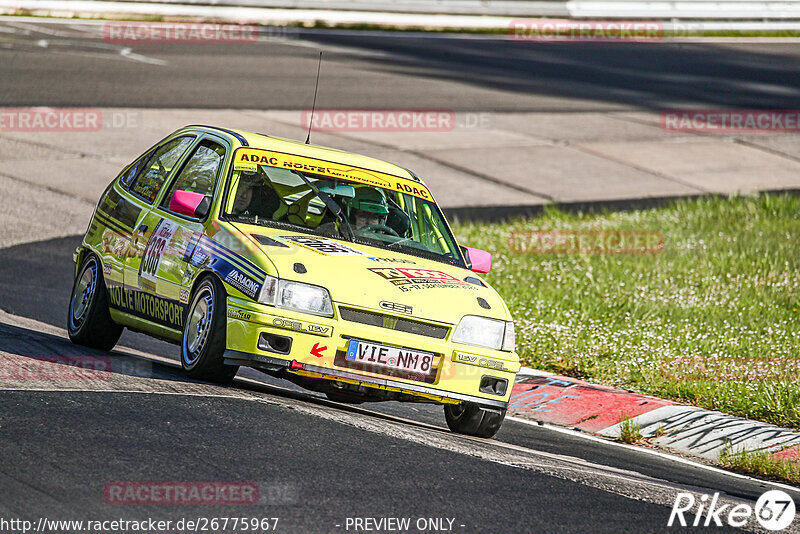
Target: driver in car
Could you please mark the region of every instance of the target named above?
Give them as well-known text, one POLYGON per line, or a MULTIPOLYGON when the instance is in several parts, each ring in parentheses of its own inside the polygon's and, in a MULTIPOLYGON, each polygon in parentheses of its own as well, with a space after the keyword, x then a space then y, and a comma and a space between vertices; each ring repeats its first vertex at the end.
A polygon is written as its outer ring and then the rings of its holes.
POLYGON ((268 185, 268 181, 264 175, 258 172, 243 172, 236 192, 232 214, 236 215, 255 216, 263 218, 271 218, 273 214, 280 204, 277 194, 272 187, 268 185))
POLYGON ((349 207, 350 221, 356 231, 372 225, 377 225, 385 227, 387 218, 389 213, 387 201, 383 193, 378 189, 368 186, 356 188, 355 197, 350 200, 349 207))

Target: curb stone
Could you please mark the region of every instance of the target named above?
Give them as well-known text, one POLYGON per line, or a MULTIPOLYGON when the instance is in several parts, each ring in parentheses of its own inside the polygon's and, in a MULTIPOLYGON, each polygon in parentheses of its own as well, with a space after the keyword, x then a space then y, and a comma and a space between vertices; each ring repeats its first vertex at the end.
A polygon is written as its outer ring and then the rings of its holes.
POLYGON ((775 457, 787 459, 800 459, 800 432, 770 424, 685 405, 646 395, 617 389, 523 367, 517 376, 509 402, 509 411, 512 415, 573 428, 611 438, 619 438, 622 419, 629 418, 632 423, 638 425, 641 433, 651 444, 680 453, 715 461, 729 444, 736 450, 757 451, 771 451, 775 457))

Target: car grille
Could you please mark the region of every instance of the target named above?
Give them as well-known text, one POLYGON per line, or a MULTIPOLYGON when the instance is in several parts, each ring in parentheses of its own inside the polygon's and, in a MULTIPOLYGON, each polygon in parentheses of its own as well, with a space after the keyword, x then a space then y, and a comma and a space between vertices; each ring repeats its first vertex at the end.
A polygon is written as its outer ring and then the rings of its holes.
POLYGON ((405 318, 374 312, 366 311, 348 307, 340 307, 339 310, 341 316, 344 320, 381 327, 398 331, 409 333, 440 339, 445 339, 449 329, 443 326, 426 323, 405 318))

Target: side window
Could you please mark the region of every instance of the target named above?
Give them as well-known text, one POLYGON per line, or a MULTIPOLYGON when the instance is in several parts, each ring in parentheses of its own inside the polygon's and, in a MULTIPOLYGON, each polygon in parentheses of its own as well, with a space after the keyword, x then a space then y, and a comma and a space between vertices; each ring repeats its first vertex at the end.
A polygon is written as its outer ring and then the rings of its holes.
POLYGON ((199 193, 205 195, 213 195, 216 183, 225 158, 225 148, 216 142, 206 139, 201 142, 193 154, 188 160, 173 183, 170 189, 161 202, 161 207, 167 208, 175 191, 181 190, 199 193))
POLYGON ((148 152, 143 155, 137 160, 129 166, 127 170, 120 176, 120 182, 123 187, 127 189, 131 184, 134 178, 143 167, 145 163, 148 159, 151 156, 152 152, 148 152))
POLYGON ((183 154, 194 140, 193 135, 174 139, 164 144, 155 150, 129 190, 140 196, 150 203, 155 199, 170 173, 183 154))

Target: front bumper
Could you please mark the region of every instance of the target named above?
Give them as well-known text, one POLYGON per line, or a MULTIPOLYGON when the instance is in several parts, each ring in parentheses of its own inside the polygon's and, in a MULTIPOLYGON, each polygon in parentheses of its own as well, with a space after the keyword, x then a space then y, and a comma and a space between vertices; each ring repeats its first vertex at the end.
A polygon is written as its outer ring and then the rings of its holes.
POLYGON ((249 366, 268 372, 284 371, 306 378, 328 380, 374 389, 409 395, 431 402, 444 403, 473 402, 486 407, 503 408, 507 405, 516 374, 520 367, 517 354, 455 344, 449 341, 452 329, 443 340, 335 318, 316 317, 274 308, 230 297, 228 301, 228 314, 226 363, 249 366), (436 354, 433 375, 412 379, 346 365, 342 358, 350 338, 436 354), (290 350, 278 351, 263 342, 264 337, 290 339, 290 350), (500 391, 483 388, 487 381, 503 385, 500 391))

